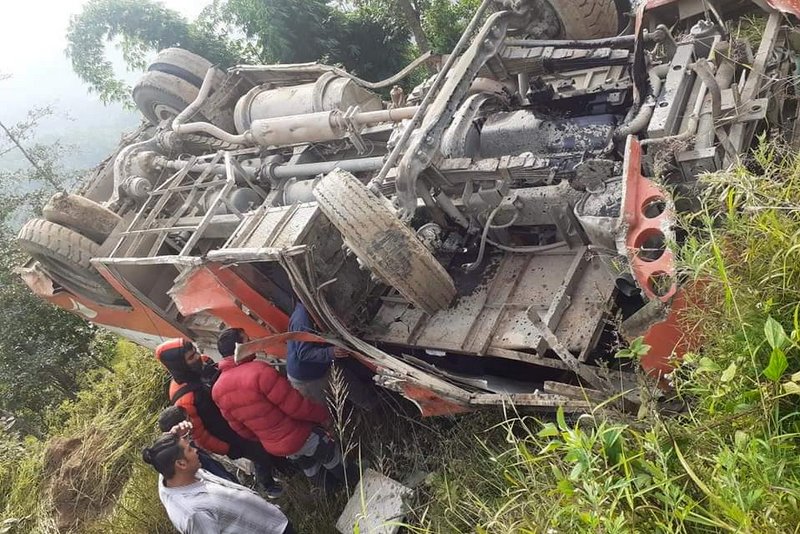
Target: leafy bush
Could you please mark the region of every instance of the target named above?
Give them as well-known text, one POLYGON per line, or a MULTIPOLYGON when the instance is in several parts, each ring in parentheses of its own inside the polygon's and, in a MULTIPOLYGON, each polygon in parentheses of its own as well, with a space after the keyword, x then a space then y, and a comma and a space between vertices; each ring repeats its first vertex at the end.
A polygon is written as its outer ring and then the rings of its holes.
POLYGON ((424 29, 430 40, 431 48, 437 52, 445 54, 451 53, 464 30, 475 13, 481 2, 477 0, 431 0, 423 12, 422 23, 424 29))

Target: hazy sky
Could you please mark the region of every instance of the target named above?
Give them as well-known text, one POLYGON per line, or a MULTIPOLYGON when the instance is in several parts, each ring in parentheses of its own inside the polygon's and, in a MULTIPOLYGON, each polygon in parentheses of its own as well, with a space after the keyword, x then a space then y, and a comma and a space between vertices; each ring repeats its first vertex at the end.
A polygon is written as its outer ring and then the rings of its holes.
MULTIPOLYGON (((0 34, 0 71, 16 71, 29 65, 31 61, 56 56, 63 56, 63 51, 66 46, 65 35, 70 15, 78 13, 85 0, 16 0, 4 3, 3 11, 4 19, 3 30, 0 34)), ((208 2, 201 0, 165 0, 163 4, 178 11, 192 20, 208 2)))
MULTIPOLYGON (((94 94, 89 94, 86 87, 73 72, 64 51, 66 47, 65 35, 70 15, 77 13, 87 0, 3 0, 3 24, 0 33, 0 74, 12 76, 0 82, 0 120, 11 124, 20 120, 31 107, 53 105, 61 116, 42 125, 46 139, 59 138, 68 143, 72 140, 99 139, 98 143, 81 141, 81 150, 98 159, 115 145, 122 130, 135 126, 139 115, 124 110, 118 105, 104 107, 94 94)), ((164 5, 180 12, 189 19, 193 19, 209 1, 203 0, 165 0, 164 5)), ((109 57, 117 58, 121 55, 110 46, 109 57)), ((129 73, 122 77, 135 80, 136 74, 129 73)))

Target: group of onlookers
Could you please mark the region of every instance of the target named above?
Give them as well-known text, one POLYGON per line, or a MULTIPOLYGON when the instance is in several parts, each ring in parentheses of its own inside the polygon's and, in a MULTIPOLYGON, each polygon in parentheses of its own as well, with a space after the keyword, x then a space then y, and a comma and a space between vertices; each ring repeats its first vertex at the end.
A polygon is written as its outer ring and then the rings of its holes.
MULTIPOLYGON (((358 471, 345 466, 340 449, 328 429, 329 412, 325 404, 325 392, 334 360, 350 356, 346 350, 326 344, 306 341, 289 341, 287 348, 287 378, 278 372, 270 363, 255 359, 256 353, 239 347, 250 341, 243 329, 229 328, 218 337, 217 348, 223 359, 217 363, 199 353, 191 341, 184 339, 170 340, 156 347, 156 358, 165 366, 172 378, 169 389, 170 405, 159 417, 159 426, 163 433, 152 446, 143 451, 143 458, 159 472, 159 496, 174 526, 182 533, 292 533, 292 526, 281 510, 238 482, 211 453, 234 459, 245 458, 253 461, 257 481, 268 498, 278 498, 284 489, 272 474, 275 468, 302 470, 314 485, 326 490, 357 481, 358 471)), ((295 332, 314 332, 314 325, 303 305, 298 302, 290 319, 289 330, 295 332)), ((368 406, 370 401, 352 381, 349 386, 360 405, 368 406)))

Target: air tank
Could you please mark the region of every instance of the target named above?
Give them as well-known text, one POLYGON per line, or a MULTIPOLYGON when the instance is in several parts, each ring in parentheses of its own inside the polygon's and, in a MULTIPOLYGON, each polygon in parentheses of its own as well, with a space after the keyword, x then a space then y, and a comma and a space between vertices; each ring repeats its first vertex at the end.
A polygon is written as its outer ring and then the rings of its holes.
POLYGON ((235 108, 234 119, 237 132, 242 133, 250 129, 252 121, 337 110, 345 111, 352 106, 358 106, 361 111, 377 111, 382 109, 381 99, 378 95, 360 86, 351 79, 330 73, 326 73, 313 83, 286 87, 272 88, 267 84, 255 87, 239 100, 235 108))

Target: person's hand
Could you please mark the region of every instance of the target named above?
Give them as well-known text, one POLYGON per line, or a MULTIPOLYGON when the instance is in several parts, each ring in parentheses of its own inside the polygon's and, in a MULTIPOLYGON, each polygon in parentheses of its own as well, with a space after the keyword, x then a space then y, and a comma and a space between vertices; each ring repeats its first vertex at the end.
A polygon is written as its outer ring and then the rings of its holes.
POLYGON ((174 434, 180 438, 187 438, 190 436, 193 426, 190 421, 182 421, 174 426, 170 429, 170 433, 174 434))
POLYGON ((334 357, 338 359, 342 358, 346 358, 350 356, 350 352, 346 349, 336 346, 334 348, 334 357))

